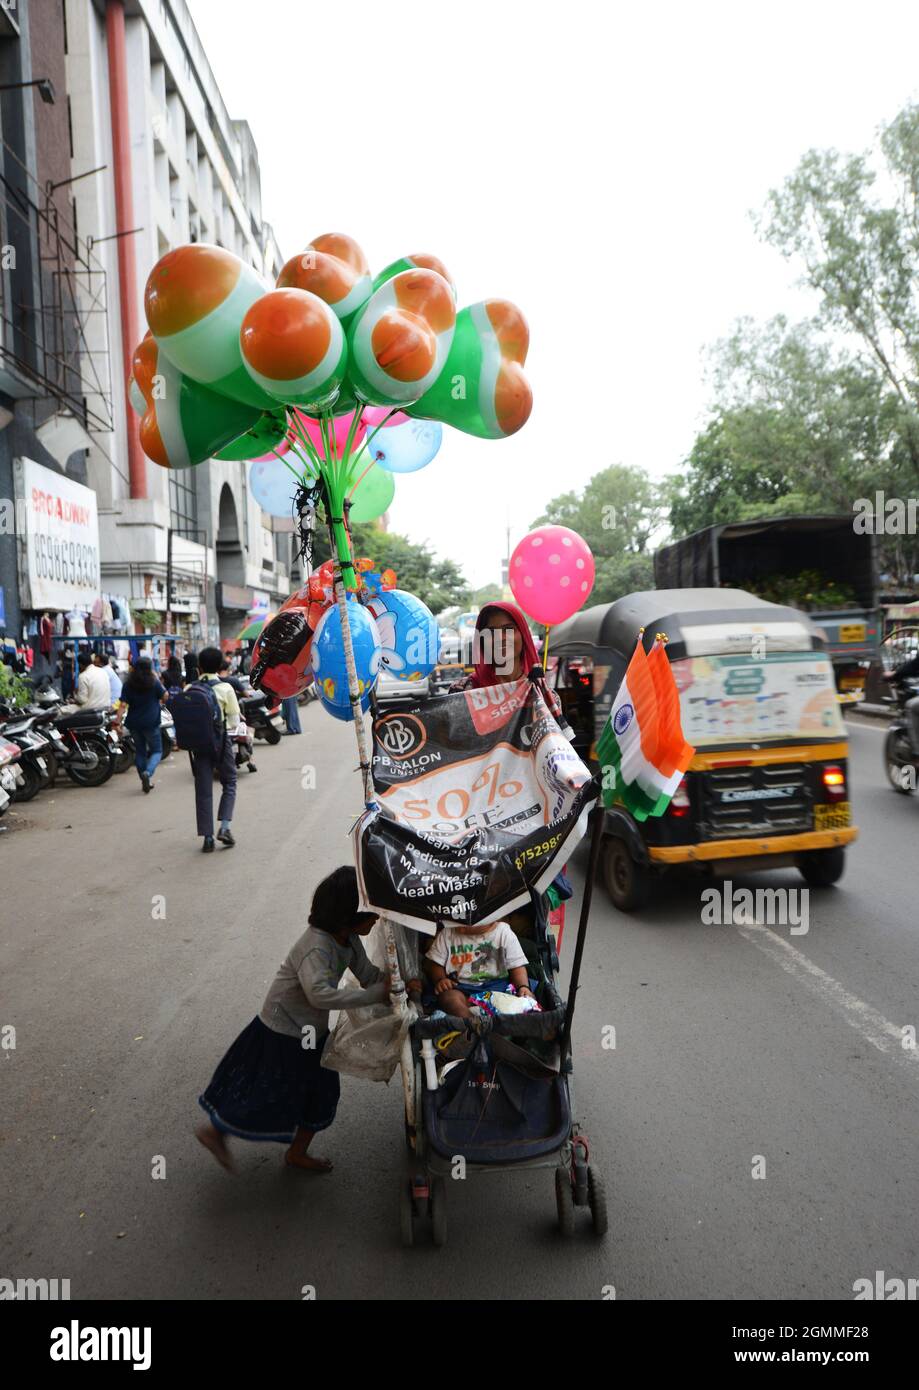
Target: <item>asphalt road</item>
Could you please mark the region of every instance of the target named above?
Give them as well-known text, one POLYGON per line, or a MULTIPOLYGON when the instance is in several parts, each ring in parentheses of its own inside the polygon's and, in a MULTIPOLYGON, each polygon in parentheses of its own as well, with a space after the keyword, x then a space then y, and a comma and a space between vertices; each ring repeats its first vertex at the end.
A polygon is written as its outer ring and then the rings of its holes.
MULTIPOLYGON (((257 1011, 274 970, 302 928, 312 885, 349 856, 347 829, 361 807, 352 733, 315 706, 304 712, 304 735, 258 751, 259 774, 241 780, 235 849, 200 855, 187 762, 176 756, 159 770, 155 793, 144 799, 131 772, 96 791, 65 786, 8 816, 9 832, 0 837, 0 1026, 15 1026, 16 1049, 0 1048, 0 1277, 70 1278, 72 1298, 298 1298, 311 1285, 319 1298, 599 1298, 610 1284, 621 1299, 851 1298, 858 1277, 919 1277, 919 1053, 902 1048, 900 1029, 919 1024, 918 799, 897 798, 882 779, 880 726, 852 722, 853 802, 861 833, 839 887, 810 894, 808 933, 752 923, 704 925, 698 880, 672 880, 639 918, 617 915, 598 886, 576 1023, 575 1103, 610 1191, 610 1235, 599 1244, 582 1224, 568 1244, 555 1235, 552 1172, 493 1175, 450 1184, 448 1249, 399 1246, 397 1190, 403 1155, 400 1089, 344 1078, 340 1117, 316 1147, 337 1165, 329 1177, 284 1168, 279 1147, 236 1144, 238 1173, 226 1176, 193 1138, 198 1096, 227 1045, 257 1011), (602 1045, 608 1025, 615 1027, 615 1050, 602 1045)), ((780 871, 736 884, 803 887, 794 871, 780 871)), ((571 962, 574 914, 570 910, 562 963, 571 962)), ((580 892, 584 847, 572 865, 580 892)))

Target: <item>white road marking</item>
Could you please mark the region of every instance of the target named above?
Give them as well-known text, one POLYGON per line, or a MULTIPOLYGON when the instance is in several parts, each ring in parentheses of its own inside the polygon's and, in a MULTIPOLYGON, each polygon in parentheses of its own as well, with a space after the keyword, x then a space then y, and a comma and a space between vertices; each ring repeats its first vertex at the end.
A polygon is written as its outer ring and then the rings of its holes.
POLYGON ((893 1023, 870 1005, 853 994, 777 933, 762 924, 741 924, 735 922, 736 930, 755 947, 769 956, 784 970, 836 1012, 870 1044, 879 1051, 910 1068, 910 1074, 919 1081, 919 1049, 903 1048, 903 1028, 893 1023))

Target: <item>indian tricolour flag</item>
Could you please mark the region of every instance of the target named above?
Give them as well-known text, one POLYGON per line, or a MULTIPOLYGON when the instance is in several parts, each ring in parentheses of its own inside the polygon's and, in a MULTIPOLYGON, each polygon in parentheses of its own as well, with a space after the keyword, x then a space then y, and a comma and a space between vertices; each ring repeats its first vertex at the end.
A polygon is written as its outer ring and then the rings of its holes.
POLYGON ((681 726, 679 696, 663 643, 659 638, 647 655, 640 637, 620 687, 608 721, 596 746, 602 777, 602 794, 604 805, 623 804, 638 821, 664 814, 695 751, 684 739, 681 726))

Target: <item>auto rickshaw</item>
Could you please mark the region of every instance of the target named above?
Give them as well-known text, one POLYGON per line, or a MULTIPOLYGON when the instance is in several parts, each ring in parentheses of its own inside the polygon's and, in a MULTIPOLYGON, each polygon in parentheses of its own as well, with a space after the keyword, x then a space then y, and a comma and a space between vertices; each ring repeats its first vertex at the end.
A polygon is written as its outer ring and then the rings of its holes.
POLYGON ((833 672, 819 629, 801 612, 736 589, 702 588, 637 592, 577 614, 550 634, 548 674, 574 732, 574 748, 596 767, 595 745, 607 720, 640 630, 647 651, 661 632, 679 692, 684 736, 697 750, 665 815, 639 822, 620 804, 605 812, 602 873, 611 898, 620 911, 636 911, 646 902, 657 875, 674 868, 694 868, 710 874, 732 874, 795 865, 811 887, 835 884, 844 871, 845 846, 857 837, 849 801, 846 734, 837 699, 833 672))

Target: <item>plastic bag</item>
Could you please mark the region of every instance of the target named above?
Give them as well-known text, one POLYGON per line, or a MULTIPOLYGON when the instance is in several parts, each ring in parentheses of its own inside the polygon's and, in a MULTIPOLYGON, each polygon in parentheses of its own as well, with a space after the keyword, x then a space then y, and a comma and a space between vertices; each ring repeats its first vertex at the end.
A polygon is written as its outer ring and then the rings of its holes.
POLYGON ((389 1002, 341 1012, 323 1051, 321 1065, 340 1073, 374 1081, 389 1082, 398 1067, 402 1049, 412 1018, 411 1013, 395 1014, 389 1002))
MULTIPOLYGON (((374 1081, 389 1082, 399 1065, 402 1048, 414 1015, 410 1007, 403 1015, 396 1014, 388 1002, 366 1007, 339 1012, 322 1055, 322 1065, 340 1073, 374 1081)), ((403 978, 407 980, 420 972, 417 933, 404 931, 399 924, 392 924, 403 978)), ((382 926, 379 921, 365 940, 365 948, 368 958, 381 969, 385 969, 386 957, 382 926)), ((357 987, 360 983, 347 971, 344 979, 357 987)))

